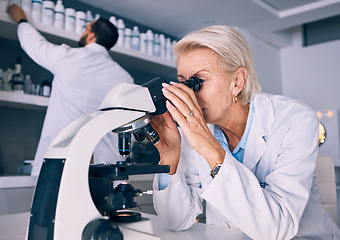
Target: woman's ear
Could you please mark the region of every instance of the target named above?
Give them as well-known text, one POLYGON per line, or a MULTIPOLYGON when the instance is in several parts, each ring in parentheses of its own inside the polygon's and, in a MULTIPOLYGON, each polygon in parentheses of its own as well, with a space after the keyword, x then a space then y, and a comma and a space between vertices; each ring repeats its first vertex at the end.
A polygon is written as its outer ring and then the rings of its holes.
POLYGON ((235 75, 234 94, 236 96, 241 92, 245 84, 247 77, 248 73, 246 68, 242 67, 241 67, 236 71, 235 75))

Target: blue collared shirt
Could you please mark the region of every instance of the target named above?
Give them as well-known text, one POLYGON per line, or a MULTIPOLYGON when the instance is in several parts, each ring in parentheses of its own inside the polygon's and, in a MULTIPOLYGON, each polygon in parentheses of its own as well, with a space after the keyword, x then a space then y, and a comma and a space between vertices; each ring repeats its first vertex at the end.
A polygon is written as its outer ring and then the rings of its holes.
POLYGON ((254 112, 255 112, 254 106, 254 102, 252 101, 251 100, 249 112, 248 116, 245 130, 242 136, 240 141, 232 153, 229 148, 228 142, 221 128, 216 125, 214 125, 213 132, 214 137, 216 138, 223 148, 224 150, 228 152, 234 157, 241 163, 243 163, 243 159, 244 153, 245 148, 249 134, 250 129, 253 121, 254 112))

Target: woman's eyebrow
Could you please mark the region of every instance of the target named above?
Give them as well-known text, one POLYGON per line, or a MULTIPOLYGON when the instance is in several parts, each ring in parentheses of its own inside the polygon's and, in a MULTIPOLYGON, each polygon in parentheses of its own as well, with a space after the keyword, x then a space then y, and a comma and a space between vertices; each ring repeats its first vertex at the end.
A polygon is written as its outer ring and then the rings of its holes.
MULTIPOLYGON (((197 72, 194 72, 196 73, 191 76, 197 76, 199 73, 204 72, 208 72, 208 70, 206 69, 200 69, 202 70, 198 70, 197 72)), ((183 76, 179 74, 176 76, 179 78, 181 78, 185 79, 184 76, 183 76)))

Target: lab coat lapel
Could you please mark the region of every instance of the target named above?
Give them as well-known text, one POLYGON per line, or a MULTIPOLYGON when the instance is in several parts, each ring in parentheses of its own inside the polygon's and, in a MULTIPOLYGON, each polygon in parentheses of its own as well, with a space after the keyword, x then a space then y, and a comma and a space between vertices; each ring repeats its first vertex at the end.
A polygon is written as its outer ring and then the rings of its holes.
POLYGON ((244 155, 243 163, 248 169, 252 170, 263 155, 267 149, 267 145, 266 140, 273 125, 274 119, 274 112, 273 107, 268 95, 264 94, 257 94, 254 99, 254 104, 255 112, 253 122, 248 137, 244 155))

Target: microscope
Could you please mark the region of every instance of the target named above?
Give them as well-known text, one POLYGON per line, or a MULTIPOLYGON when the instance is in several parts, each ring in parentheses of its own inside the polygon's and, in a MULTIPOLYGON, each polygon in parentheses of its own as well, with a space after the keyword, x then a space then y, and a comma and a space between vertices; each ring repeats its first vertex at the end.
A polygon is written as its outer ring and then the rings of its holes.
MULTIPOLYGON (((85 115, 72 122, 61 131, 53 141, 46 153, 34 193, 27 236, 27 240, 64 240, 68 239, 77 240, 109 240, 134 239, 142 239, 134 237, 143 234, 139 231, 135 231, 137 235, 130 234, 135 230, 124 228, 120 228, 118 222, 136 222, 142 219, 140 213, 131 211, 123 211, 137 206, 134 197, 141 195, 141 190, 134 188, 130 183, 122 183, 114 188, 113 182, 120 180, 128 180, 129 175, 161 173, 166 173, 170 170, 169 166, 147 163, 130 163, 123 161, 112 164, 107 163, 99 164, 90 164, 91 158, 96 145, 105 135, 111 131, 118 134, 119 142, 118 147, 121 155, 127 156, 131 150, 131 136, 135 137, 136 141, 141 141, 146 137, 150 142, 155 143, 159 140, 159 136, 150 124, 152 115, 159 115, 166 112, 165 99, 162 93, 162 83, 166 81, 158 77, 142 85, 123 83, 117 85, 111 89, 105 97, 100 107, 100 111, 85 115)), ((200 89, 204 80, 192 77, 182 83, 196 92, 200 89)))

